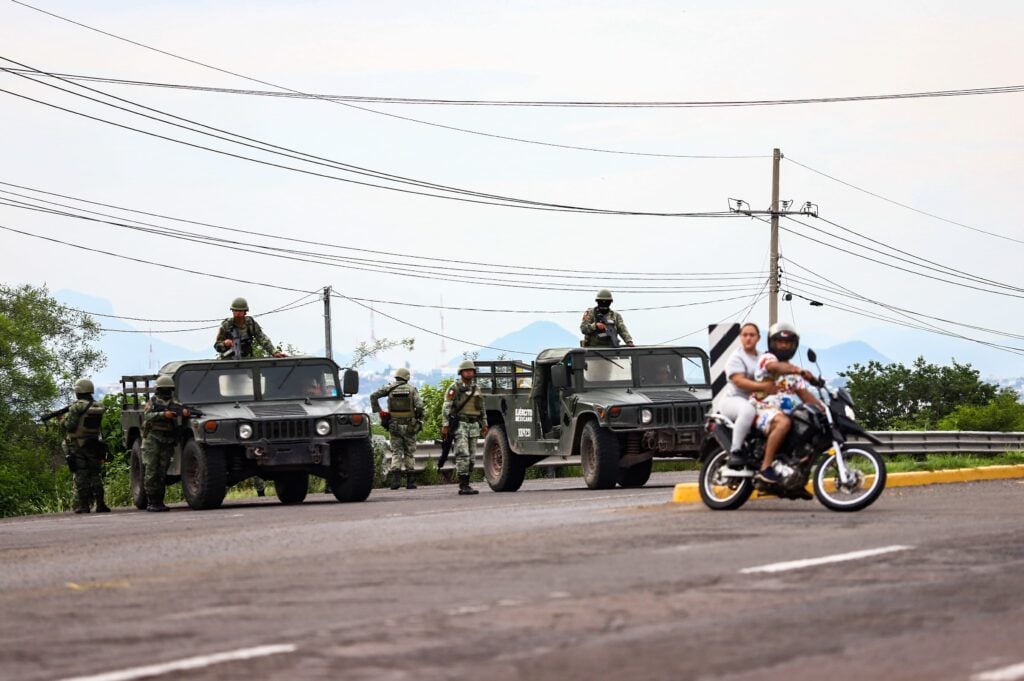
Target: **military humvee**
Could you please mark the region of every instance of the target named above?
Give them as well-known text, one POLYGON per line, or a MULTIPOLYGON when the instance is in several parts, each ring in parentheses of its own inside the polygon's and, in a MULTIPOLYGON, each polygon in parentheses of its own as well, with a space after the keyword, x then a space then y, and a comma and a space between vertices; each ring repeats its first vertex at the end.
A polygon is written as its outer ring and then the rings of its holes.
MULTIPOLYGON (((211 509, 221 505, 228 487, 253 476, 273 480, 279 501, 288 505, 302 502, 307 494, 310 473, 328 479, 338 502, 365 501, 372 489, 374 466, 368 415, 351 407, 344 397, 358 392, 358 372, 346 369, 339 382, 339 366, 327 358, 289 357, 260 359, 179 361, 162 366, 159 374, 173 377, 177 399, 187 406, 199 409, 203 414, 186 419, 184 432, 165 475, 168 485, 181 481, 184 495, 191 509, 211 509)), ((156 375, 122 376, 125 401, 121 415, 124 446, 131 451, 131 490, 134 504, 141 509, 146 507, 141 451, 143 406, 155 390, 156 375)))
POLYGON ((702 442, 704 417, 711 407, 710 371, 707 353, 696 347, 649 346, 604 348, 565 348, 544 350, 532 364, 516 361, 477 361, 477 379, 485 396, 489 432, 485 439, 483 456, 485 477, 493 491, 515 491, 522 485, 527 467, 548 457, 578 458, 588 488, 641 487, 650 477, 654 457, 697 457, 702 442))

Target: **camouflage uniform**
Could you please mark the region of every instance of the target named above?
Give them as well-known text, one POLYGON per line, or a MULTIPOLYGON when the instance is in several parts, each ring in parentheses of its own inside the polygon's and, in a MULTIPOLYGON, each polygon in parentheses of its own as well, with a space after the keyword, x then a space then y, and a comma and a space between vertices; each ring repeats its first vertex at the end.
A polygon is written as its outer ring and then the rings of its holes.
POLYGON ((477 441, 483 428, 487 425, 483 396, 476 382, 467 385, 460 379, 455 381, 446 393, 442 411, 442 423, 446 424, 453 410, 465 401, 465 404, 458 413, 459 426, 454 436, 452 446, 458 476, 469 476, 473 469, 477 441))
POLYGON ((241 357, 252 357, 252 345, 259 345, 269 355, 273 355, 275 348, 272 342, 264 333, 257 321, 246 315, 244 325, 240 327, 236 327, 233 318, 226 319, 222 322, 218 331, 214 347, 217 353, 221 354, 228 353, 225 359, 233 359, 234 353, 229 351, 234 349, 224 346, 224 340, 233 339, 233 330, 237 328, 241 345, 241 357))
MULTIPOLYGON (((596 326, 597 322, 597 307, 595 306, 584 313, 580 327, 581 331, 584 336, 583 347, 612 347, 612 341, 608 337, 605 331, 598 330, 596 326)), ((609 310, 606 317, 615 327, 623 343, 633 344, 633 339, 626 326, 622 315, 613 310, 609 310)))
POLYGON ((97 512, 106 508, 101 472, 101 468, 106 456, 106 446, 99 440, 100 424, 102 418, 103 406, 92 399, 80 398, 70 406, 64 418, 60 422, 60 429, 64 436, 63 449, 73 475, 75 488, 74 505, 76 512, 88 512, 95 500, 97 512))
POLYGON ((371 408, 374 413, 380 413, 378 401, 381 397, 387 397, 390 420, 388 428, 392 453, 391 472, 397 476, 403 467, 407 473, 412 473, 415 468, 416 435, 421 430, 424 411, 423 401, 416 388, 404 380, 398 379, 382 387, 370 395, 371 408))
POLYGON ((165 412, 171 407, 181 410, 182 405, 172 397, 168 399, 155 394, 146 404, 143 411, 143 433, 142 456, 144 467, 144 486, 150 507, 161 507, 165 496, 166 472, 171 460, 180 431, 177 418, 167 419, 165 412))

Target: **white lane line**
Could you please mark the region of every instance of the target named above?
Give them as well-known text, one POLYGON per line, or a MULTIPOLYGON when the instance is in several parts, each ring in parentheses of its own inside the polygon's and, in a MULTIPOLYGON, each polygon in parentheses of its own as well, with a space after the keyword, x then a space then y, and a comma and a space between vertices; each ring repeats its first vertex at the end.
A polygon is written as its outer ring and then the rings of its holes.
POLYGON ((971 681, 1014 681, 1024 678, 1024 662, 976 674, 970 677, 971 681))
POLYGON ((294 652, 298 646, 290 644, 280 644, 255 647, 183 659, 178 661, 132 668, 93 675, 68 678, 62 681, 127 681, 181 671, 204 668, 213 665, 231 661, 244 660, 278 654, 294 652))
POLYGON ((909 550, 914 547, 902 545, 894 545, 886 547, 857 551, 818 558, 783 562, 748 568, 740 570, 740 574, 767 573, 772 573, 804 568, 827 564, 856 560, 899 551, 909 550))

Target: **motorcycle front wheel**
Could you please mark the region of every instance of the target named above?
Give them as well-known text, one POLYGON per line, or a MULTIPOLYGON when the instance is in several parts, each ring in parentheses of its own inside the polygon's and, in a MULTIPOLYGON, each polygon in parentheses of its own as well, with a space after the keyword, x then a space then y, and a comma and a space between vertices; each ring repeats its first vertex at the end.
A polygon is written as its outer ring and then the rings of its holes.
POLYGON ((733 478, 726 478, 722 476, 722 472, 726 467, 728 453, 720 449, 705 459, 699 474, 698 484, 701 497, 706 506, 714 510, 734 510, 740 508, 750 497, 753 491, 753 481, 751 477, 733 478))
POLYGON ((843 457, 849 471, 854 478, 846 484, 841 483, 836 456, 825 456, 818 466, 814 476, 814 491, 817 498, 825 507, 838 512, 852 512, 862 510, 876 501, 884 490, 886 482, 886 467, 883 459, 873 448, 861 445, 855 445, 843 448, 843 457))

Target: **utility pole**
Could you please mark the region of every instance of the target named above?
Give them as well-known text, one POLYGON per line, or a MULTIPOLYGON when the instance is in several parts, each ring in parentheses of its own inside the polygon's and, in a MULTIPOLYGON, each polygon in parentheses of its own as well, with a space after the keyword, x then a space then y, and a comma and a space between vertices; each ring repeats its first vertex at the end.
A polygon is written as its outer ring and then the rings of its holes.
POLYGON ((779 261, 779 235, 778 228, 779 210, 780 160, 782 156, 780 149, 776 148, 773 151, 770 230, 769 299, 769 328, 778 321, 779 261))
POLYGON ((330 302, 331 298, 331 291, 332 287, 328 285, 324 287, 323 292, 324 315, 325 333, 325 345, 327 357, 333 360, 331 314, 330 302))

